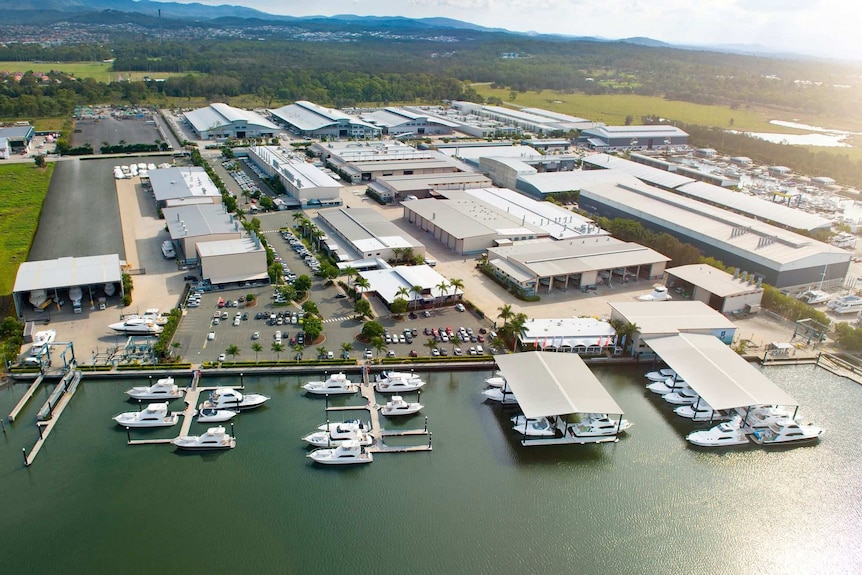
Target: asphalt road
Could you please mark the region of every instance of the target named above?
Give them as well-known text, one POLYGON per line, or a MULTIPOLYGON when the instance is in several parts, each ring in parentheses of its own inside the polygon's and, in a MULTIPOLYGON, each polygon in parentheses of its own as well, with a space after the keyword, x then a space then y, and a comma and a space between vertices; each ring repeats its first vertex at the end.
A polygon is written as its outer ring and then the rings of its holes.
POLYGON ((134 119, 120 120, 110 117, 105 119, 95 120, 79 120, 75 122, 75 130, 72 136, 72 147, 79 147, 88 142, 97 153, 105 141, 112 145, 117 145, 122 141, 128 144, 152 144, 158 139, 162 139, 161 135, 154 124, 146 124, 144 120, 134 119))

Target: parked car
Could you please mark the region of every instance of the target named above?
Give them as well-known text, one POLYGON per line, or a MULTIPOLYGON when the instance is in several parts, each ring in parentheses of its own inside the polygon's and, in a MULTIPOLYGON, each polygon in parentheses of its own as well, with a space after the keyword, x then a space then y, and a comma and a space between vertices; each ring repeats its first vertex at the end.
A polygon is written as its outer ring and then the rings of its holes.
POLYGON ((221 353, 218 357, 218 362, 224 362, 226 359, 226 355, 225 353, 221 353))
POLYGON ((463 304, 459 303, 455 305, 455 309, 460 312, 465 312, 466 310, 465 306, 463 304))
POLYGON ((373 359, 373 354, 371 350, 369 349, 365 349, 364 354, 365 359, 373 359))
POLYGON ((211 341, 215 339, 216 335, 215 332, 209 332, 207 336, 207 340, 211 341))
POLYGON ((418 357, 418 354, 416 350, 410 350, 409 355, 411 357, 418 357))

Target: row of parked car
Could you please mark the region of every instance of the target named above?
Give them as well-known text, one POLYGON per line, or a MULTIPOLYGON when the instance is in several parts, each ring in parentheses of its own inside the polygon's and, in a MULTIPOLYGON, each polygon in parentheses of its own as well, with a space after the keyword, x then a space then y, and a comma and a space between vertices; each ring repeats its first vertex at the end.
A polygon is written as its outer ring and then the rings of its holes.
POLYGON ((293 250, 298 254, 309 267, 313 273, 320 270, 320 264, 316 257, 307 249, 300 239, 296 237, 293 233, 288 230, 284 230, 281 235, 290 245, 293 250))

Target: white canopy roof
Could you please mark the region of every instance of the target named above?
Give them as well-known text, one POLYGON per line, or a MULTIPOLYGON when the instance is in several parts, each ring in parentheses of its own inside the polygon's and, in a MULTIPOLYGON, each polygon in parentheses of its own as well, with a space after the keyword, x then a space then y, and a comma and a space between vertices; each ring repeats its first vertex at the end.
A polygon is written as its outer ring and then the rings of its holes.
POLYGON ((711 335, 683 333, 678 335, 644 338, 645 342, 684 380, 707 402, 716 410, 757 405, 798 405, 795 399, 779 388, 758 370, 717 338, 711 335))
POLYGON ((598 413, 623 414, 622 410, 578 355, 571 353, 526 352, 517 354, 495 355, 495 360, 509 387, 515 395, 524 414, 528 418, 579 413, 598 413))
POLYGON ((13 290, 15 293, 40 289, 63 288, 73 286, 82 286, 121 281, 122 277, 119 257, 116 253, 96 256, 78 257, 65 257, 53 260, 30 261, 20 264, 13 290))

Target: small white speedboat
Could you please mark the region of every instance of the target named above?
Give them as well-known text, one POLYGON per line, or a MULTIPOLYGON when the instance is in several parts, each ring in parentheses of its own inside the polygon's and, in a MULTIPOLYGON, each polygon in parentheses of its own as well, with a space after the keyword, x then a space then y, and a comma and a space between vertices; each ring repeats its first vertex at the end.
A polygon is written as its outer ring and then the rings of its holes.
POLYGON ((148 400, 164 400, 177 399, 183 396, 185 390, 178 387, 174 382, 172 377, 158 379, 156 383, 149 386, 141 386, 133 387, 125 392, 131 399, 148 400))
POLYGON ((692 432, 685 438, 694 445, 705 447, 718 447, 742 445, 747 444, 749 441, 744 431, 739 427, 738 422, 724 422, 710 429, 692 432))
POLYGON ((646 386, 646 389, 656 394, 663 395, 684 389, 691 389, 685 381, 679 380, 674 381, 673 379, 669 378, 662 381, 653 381, 646 386))
POLYGON ((385 393, 396 393, 416 391, 423 387, 425 383, 420 377, 412 373, 402 372, 388 372, 384 371, 376 377, 375 388, 378 392, 385 393))
POLYGON ((328 465, 344 465, 369 463, 373 461, 373 455, 356 441, 346 441, 334 448, 317 449, 306 456, 317 463, 328 465))
POLYGON ((506 379, 501 376, 495 376, 484 379, 484 382, 487 386, 499 388, 503 387, 506 383, 506 379))
POLYGON ((178 421, 179 417, 178 413, 171 413, 168 408, 168 402, 162 403, 154 403, 150 404, 144 409, 140 411, 121 413, 113 418, 116 423, 125 427, 136 428, 167 427, 175 425, 178 421))
POLYGON ((395 395, 386 404, 380 407, 380 413, 385 416, 391 417, 396 416, 412 415, 420 411, 423 407, 423 405, 417 402, 407 402, 399 395, 395 395))
POLYGON ((632 427, 632 423, 625 419, 612 419, 606 414, 588 414, 581 414, 581 421, 567 425, 567 432, 579 437, 595 437, 612 436, 624 432, 632 427))
POLYGON ((670 378, 675 378, 676 374, 675 370, 668 368, 658 370, 646 373, 645 376, 649 380, 654 382, 659 381, 664 381, 670 378))
POLYGON ((188 450, 205 450, 228 449, 235 447, 236 443, 235 437, 229 435, 223 426, 216 426, 208 429, 206 433, 199 436, 182 436, 175 438, 172 442, 177 448, 188 450))
POLYGON ((694 404, 682 405, 674 409, 675 413, 680 416, 697 422, 712 421, 719 421, 729 419, 730 415, 726 412, 719 410, 714 410, 706 401, 701 401, 694 404))
POLYGON ((359 390, 359 385, 348 380, 344 373, 332 374, 326 381, 311 381, 302 386, 309 394, 324 395, 354 394, 359 390))
POLYGON ((694 390, 690 389, 683 389, 663 395, 663 399, 669 403, 676 405, 680 405, 693 404, 699 399, 699 395, 694 390))
POLYGON ((490 400, 499 402, 505 405, 513 405, 518 403, 514 394, 505 387, 499 388, 492 387, 482 391, 483 395, 490 400))
POLYGON ((522 415, 512 418, 513 428, 516 432, 529 437, 552 437, 556 435, 556 427, 549 418, 545 417, 531 418, 527 418, 522 415))
POLYGON ((197 421, 200 423, 216 423, 228 421, 238 414, 239 412, 235 410, 218 409, 210 408, 203 408, 198 411, 197 416, 197 421))
POLYGON ((224 409, 239 410, 256 408, 260 406, 270 398, 260 394, 243 394, 235 389, 227 387, 220 387, 210 393, 210 399, 200 405, 200 409, 224 409))

